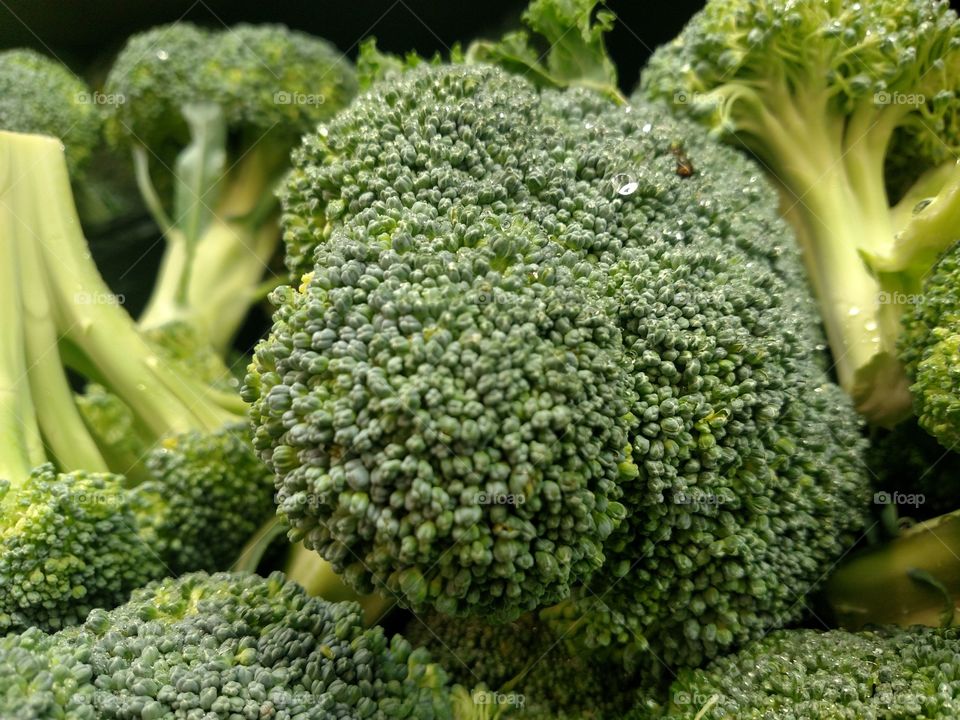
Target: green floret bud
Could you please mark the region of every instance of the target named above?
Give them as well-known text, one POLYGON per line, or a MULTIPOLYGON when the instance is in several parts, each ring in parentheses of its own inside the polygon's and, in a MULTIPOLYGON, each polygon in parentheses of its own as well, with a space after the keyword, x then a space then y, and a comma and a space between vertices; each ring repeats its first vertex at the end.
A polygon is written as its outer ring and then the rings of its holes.
POLYGON ((670 688, 669 698, 661 713, 638 712, 636 720, 664 717, 680 720, 763 720, 774 717, 779 720, 891 718, 948 718, 960 713, 960 682, 954 669, 960 641, 957 629, 942 630, 918 627, 908 629, 883 627, 863 632, 796 630, 775 632, 732 655, 716 660, 703 670, 683 671, 670 688))
POLYGON ((924 278, 922 292, 907 311, 904 320, 905 331, 900 340, 901 355, 912 383, 911 390, 914 397, 914 408, 919 424, 939 441, 944 448, 953 449, 960 447, 960 367, 958 351, 960 342, 960 246, 955 245, 940 258, 929 275, 924 278))
POLYGON ((237 424, 213 433, 191 432, 164 440, 145 457, 144 464, 151 478, 137 486, 134 492, 143 539, 163 561, 166 568, 174 574, 201 569, 228 569, 239 554, 239 550, 261 525, 274 514, 272 474, 253 452, 245 424, 237 424))
POLYGON ((302 293, 287 287, 276 295, 281 304, 272 336, 256 349, 257 376, 246 389, 260 428, 254 443, 278 477, 278 505, 297 535, 362 588, 385 587, 413 608, 435 605, 449 613, 488 612, 508 617, 569 595, 570 582, 595 570, 603 561, 601 545, 624 515, 617 486, 628 425, 629 363, 621 351, 619 333, 598 297, 575 286, 563 267, 537 266, 527 256, 538 248, 517 229, 463 222, 447 227, 428 216, 411 215, 398 222, 387 245, 350 237, 346 232, 320 250, 317 269, 302 293), (430 226, 443 242, 415 238, 430 226))
POLYGON ((50 464, 34 470, 26 481, 14 487, 8 480, 0 480, 0 583, 0 632, 16 631, 32 626, 54 629, 82 621, 91 608, 116 605, 133 589, 163 574, 164 570, 154 550, 140 538, 132 502, 123 487, 123 477, 77 471, 67 474, 58 474, 50 464))
POLYGON ((176 23, 133 36, 118 56, 106 81, 106 92, 125 97, 125 102, 111 106, 105 132, 114 145, 131 149, 140 193, 165 235, 168 244, 154 289, 139 322, 143 328, 157 328, 174 321, 187 322, 218 351, 225 351, 260 292, 260 283, 279 243, 274 188, 288 168, 290 149, 300 137, 346 104, 357 89, 353 66, 326 41, 276 25, 242 25, 218 31, 203 30, 188 23, 176 23))
POLYGON ((80 169, 89 158, 100 137, 101 122, 94 96, 84 82, 56 61, 29 49, 0 51, 0 130, 47 135, 61 139, 72 172, 80 169))

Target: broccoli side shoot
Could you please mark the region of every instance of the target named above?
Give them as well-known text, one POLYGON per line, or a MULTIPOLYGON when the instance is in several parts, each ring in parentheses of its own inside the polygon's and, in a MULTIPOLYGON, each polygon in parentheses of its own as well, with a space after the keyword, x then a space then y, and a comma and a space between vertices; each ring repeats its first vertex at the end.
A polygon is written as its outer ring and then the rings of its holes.
MULTIPOLYGON (((910 413, 910 393, 896 347, 907 297, 921 293, 920 282, 940 253, 955 240, 959 173, 953 173, 934 201, 900 223, 892 212, 884 170, 901 151, 919 169, 948 159, 956 145, 957 77, 960 66, 960 23, 946 2, 883 0, 872 2, 756 0, 712 0, 691 21, 678 38, 655 53, 641 78, 644 93, 671 102, 675 110, 699 118, 719 135, 753 153, 782 187, 784 212, 794 225, 819 302, 839 380, 868 419, 889 426, 910 413)), ((904 184, 902 176, 890 184, 904 184)))
POLYGON ((356 86, 352 65, 326 41, 276 25, 243 25, 212 32, 181 21, 133 36, 116 59, 105 84, 105 92, 124 99, 110 107, 105 133, 115 146, 131 151, 142 196, 164 233, 168 244, 153 293, 140 320, 141 327, 154 328, 178 319, 193 326, 219 350, 226 349, 256 298, 280 238, 273 189, 288 167, 290 150, 301 135, 348 103, 356 86))

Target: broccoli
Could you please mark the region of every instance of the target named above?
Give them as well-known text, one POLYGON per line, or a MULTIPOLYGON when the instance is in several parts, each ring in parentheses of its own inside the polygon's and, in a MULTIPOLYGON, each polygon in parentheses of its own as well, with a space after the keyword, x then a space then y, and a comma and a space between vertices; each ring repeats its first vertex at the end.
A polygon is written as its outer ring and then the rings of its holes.
POLYGON ((641 707, 631 720, 666 718, 673 720, 757 720, 773 718, 780 720, 874 720, 898 718, 955 718, 960 711, 960 684, 954 667, 960 647, 960 633, 955 629, 881 627, 855 634, 842 631, 789 630, 775 632, 731 655, 715 660, 703 670, 683 670, 670 688, 669 699, 660 712, 641 707))
POLYGON ((105 84, 105 94, 124 99, 110 106, 105 131, 113 146, 131 150, 142 197, 165 234, 167 245, 154 289, 139 322, 143 328, 158 328, 177 320, 197 328, 201 336, 220 351, 228 347, 253 302, 280 238, 273 188, 288 168, 289 151, 300 136, 348 102, 356 87, 352 66, 326 41, 276 25, 243 25, 212 32, 182 21, 132 36, 115 61, 105 84))
POLYGON ((606 647, 630 660, 694 663, 798 617, 803 595, 847 549, 864 523, 868 498, 859 421, 848 399, 822 373, 817 312, 772 191, 746 159, 708 139, 694 123, 669 119, 661 105, 619 105, 587 88, 544 89, 490 66, 420 64, 401 72, 389 70, 338 117, 304 138, 282 197, 289 267, 302 283, 274 291, 274 329, 256 351, 242 394, 252 405, 256 449, 277 474, 279 510, 292 526, 292 538, 321 553, 354 588, 386 592, 410 608, 505 621, 554 602, 549 620, 592 647, 606 647))
MULTIPOLYGON (((904 328, 899 345, 914 398, 914 408, 919 424, 938 440, 942 446, 952 451, 960 448, 960 289, 960 245, 955 245, 945 252, 923 280, 921 297, 906 310, 903 320, 904 328)), ((959 229, 954 237, 960 238, 959 229)))
POLYGON ((150 584, 135 591, 128 602, 112 610, 94 610, 83 624, 49 635, 34 629, 0 638, 0 713, 5 718, 39 720, 58 718, 94 719, 229 718, 325 719, 347 718, 440 720, 452 717, 445 675, 425 654, 398 635, 388 639, 381 627, 363 628, 359 607, 351 603, 329 603, 308 597, 300 587, 276 573, 264 579, 255 575, 195 573, 150 584))
POLYGON ((635 703, 637 694, 633 688, 639 679, 627 675, 621 667, 584 654, 533 615, 526 615, 511 623, 495 625, 486 623, 481 619, 465 621, 434 613, 411 618, 404 628, 404 636, 416 646, 426 648, 460 688, 469 689, 470 703, 457 702, 455 706, 461 714, 470 717, 471 704, 475 711, 490 705, 495 717, 535 720, 590 720, 622 718, 635 703))
POLYGON ((72 172, 77 172, 88 162, 101 134, 101 119, 89 89, 84 82, 59 63, 32 50, 14 49, 0 52, 0 129, 9 131, 38 133, 58 138, 64 143, 68 164, 72 172), (21 102, 25 92, 32 88, 43 88, 43 93, 33 92, 29 103, 21 102))
MULTIPOLYGON (((884 0, 867 2, 767 0, 710 0, 673 42, 657 50, 640 78, 643 93, 671 102, 675 111, 697 117, 720 135, 753 153, 782 187, 785 212, 794 225, 819 302, 840 383, 853 397, 859 410, 874 423, 891 426, 911 413, 909 382, 897 352, 903 319, 909 325, 928 318, 903 316, 938 256, 956 240, 957 188, 960 172, 954 169, 957 134, 956 76, 960 63, 960 23, 947 2, 884 0), (927 201, 893 209, 886 186, 902 186, 917 176, 904 177, 904 163, 920 170, 946 163, 927 201)), ((936 403, 922 420, 935 425, 941 420, 936 403)), ((922 394, 932 388, 925 378, 916 390, 922 394)), ((942 372, 937 374, 942 388, 952 381, 942 372)))
MULTIPOLYGON (((3 283, 5 323, 4 393, 10 400, 4 410, 3 484, 0 565, 0 630, 18 629, 32 624, 51 629, 80 621, 91 608, 117 604, 146 579, 204 567, 215 569, 230 563, 241 545, 273 510, 270 476, 246 439, 245 407, 237 395, 212 388, 157 352, 140 334, 98 274, 80 230, 61 141, 41 134, 0 131, 4 173, 0 190, 0 221, 4 230, 4 272, 11 276, 3 283), (66 371, 83 380, 98 382, 129 409, 131 430, 147 443, 136 473, 126 461, 105 453, 83 422, 66 371)), ((59 73, 36 74, 33 86, 17 86, 24 123, 9 125, 26 129, 34 99, 43 97, 60 82, 59 73)))

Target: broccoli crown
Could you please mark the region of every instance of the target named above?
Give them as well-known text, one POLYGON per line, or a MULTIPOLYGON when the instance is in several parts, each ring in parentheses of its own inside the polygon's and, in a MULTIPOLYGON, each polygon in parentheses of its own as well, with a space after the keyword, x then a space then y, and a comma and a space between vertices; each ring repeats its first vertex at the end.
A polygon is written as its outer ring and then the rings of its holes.
MULTIPOLYGON (((960 43, 960 25, 948 2, 924 0, 886 0, 852 4, 837 0, 800 4, 787 0, 711 0, 688 24, 678 38, 654 52, 641 81, 650 93, 695 111, 716 111, 721 130, 751 133, 759 129, 752 119, 758 105, 775 100, 774 93, 781 92, 814 101, 822 90, 831 112, 844 117, 861 104, 880 107, 894 102, 906 105, 903 116, 920 107, 923 121, 930 123, 930 132, 910 134, 913 147, 936 156, 935 163, 949 156, 949 150, 934 137, 955 122, 956 104, 950 102, 960 43), (888 96, 895 94, 920 95, 916 100, 908 102, 888 96)), ((905 125, 921 129, 918 117, 905 125)), ((750 139, 764 143, 765 131, 750 139)))
POLYGON ((236 717, 311 718, 430 719, 450 717, 444 673, 421 651, 399 636, 389 640, 380 627, 364 629, 359 606, 354 603, 331 603, 309 598, 301 588, 277 573, 265 579, 253 575, 196 573, 151 584, 134 592, 127 603, 111 611, 93 610, 84 624, 45 638, 34 631, 0 640, 0 667, 23 660, 25 672, 0 681, 0 707, 5 718, 20 710, 25 699, 34 704, 34 718, 232 718, 236 717))
POLYGON ((95 716, 90 705, 93 688, 86 647, 74 647, 61 642, 56 635, 51 635, 37 628, 31 628, 21 633, 10 633, 0 638, 0 712, 10 720, 66 719, 92 720, 95 716))
POLYGON ((113 605, 125 598, 130 591, 164 572, 155 552, 139 538, 132 500, 126 495, 121 477, 80 471, 60 474, 48 463, 35 469, 27 480, 14 486, 7 479, 0 480, 0 609, 0 632, 16 631, 33 626, 54 629, 82 621, 91 608, 113 605))
POLYGON ((443 613, 513 615, 587 581, 595 546, 606 562, 594 578, 602 604, 587 596, 557 611, 573 613, 590 645, 655 646, 668 662, 694 661, 796 616, 799 605, 790 593, 810 588, 862 525, 867 486, 859 465, 859 424, 850 405, 822 376, 815 310, 772 192, 745 158, 711 142, 691 123, 671 120, 659 105, 616 106, 587 90, 543 91, 491 67, 420 66, 380 82, 328 125, 304 140, 283 197, 290 266, 303 285, 278 291, 274 332, 257 350, 244 392, 253 405, 256 446, 278 474, 282 510, 302 537, 363 588, 371 577, 414 607, 430 605, 443 613), (486 498, 523 493, 525 504, 477 504, 479 490, 486 498), (524 372, 504 350, 517 334, 538 339, 513 352, 524 372), (514 373, 508 383, 489 379, 487 368, 514 373), (493 426, 471 422, 475 417, 497 419, 493 426), (570 332, 578 341, 557 352, 570 332), (569 478, 563 465, 584 469, 569 478))
POLYGON ((93 96, 84 82, 55 60, 30 50, 19 49, 0 52, 0 130, 49 135, 60 139, 64 144, 68 162, 72 171, 82 166, 97 145, 100 135, 100 117, 93 96))
POLYGON ((144 462, 151 478, 135 487, 142 538, 163 561, 168 570, 174 574, 203 569, 227 569, 235 561, 242 546, 274 512, 272 474, 254 452, 249 441, 246 424, 239 423, 211 433, 193 431, 166 439, 150 451, 144 462))
POLYGON ((904 331, 900 339, 901 356, 912 384, 914 408, 919 424, 946 448, 953 449, 960 446, 960 368, 957 363, 957 349, 960 342, 960 288, 957 279, 960 275, 960 245, 955 245, 943 255, 923 282, 922 295, 908 310, 903 319, 904 331))
POLYGON ((320 248, 317 269, 302 294, 284 289, 272 340, 257 350, 259 360, 277 363, 259 377, 263 427, 254 443, 280 474, 278 505, 307 546, 316 549, 363 588, 382 584, 414 606, 434 603, 449 613, 488 611, 510 614, 568 596, 571 581, 600 567, 603 542, 625 513, 617 498, 620 463, 627 438, 630 381, 618 331, 596 294, 578 288, 562 270, 523 256, 537 252, 539 243, 527 243, 517 230, 487 229, 467 216, 456 224, 432 221, 440 242, 413 240, 431 217, 412 215, 399 220, 392 248, 345 237, 320 248), (496 235, 490 244, 472 246, 488 232, 496 235))
POLYGON ((105 83, 106 92, 123 97, 124 101, 113 105, 105 126, 109 139, 120 144, 140 143, 165 158, 165 151, 178 150, 187 143, 188 129, 182 109, 190 104, 211 103, 221 107, 229 130, 242 136, 243 147, 260 142, 267 133, 288 144, 342 106, 354 92, 355 80, 352 67, 329 42, 279 25, 238 25, 229 29, 210 31, 182 21, 133 35, 117 57, 105 83))
POLYGON ((960 681, 955 670, 960 638, 956 629, 882 627, 861 632, 799 630, 779 631, 749 645, 737 653, 714 660, 705 670, 683 670, 671 687, 669 701, 662 715, 641 713, 636 718, 665 717, 678 720, 724 720, 731 717, 740 720, 805 720, 812 718, 839 720, 878 720, 882 718, 948 718, 960 714, 960 681))
POLYGON ((414 644, 428 649, 435 660, 445 668, 453 681, 470 690, 474 706, 493 705, 502 713, 496 717, 515 717, 533 720, 594 720, 622 718, 633 705, 635 692, 623 690, 635 686, 635 679, 625 676, 623 668, 583 654, 556 635, 548 625, 528 614, 511 623, 489 624, 479 620, 462 620, 436 613, 428 613, 409 620, 404 635, 414 644))

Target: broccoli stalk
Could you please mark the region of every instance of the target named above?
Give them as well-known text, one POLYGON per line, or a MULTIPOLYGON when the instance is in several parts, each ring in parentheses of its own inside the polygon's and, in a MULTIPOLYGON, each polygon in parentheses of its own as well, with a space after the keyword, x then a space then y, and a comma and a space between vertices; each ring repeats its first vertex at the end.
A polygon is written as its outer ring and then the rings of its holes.
POLYGON ((273 510, 270 476, 254 455, 246 437, 243 403, 236 396, 214 389, 156 353, 118 303, 96 270, 80 229, 61 143, 53 137, 0 131, 0 153, 5 171, 0 192, 0 226, 4 231, 4 340, 3 521, 0 525, 0 629, 36 625, 54 627, 79 621, 89 608, 116 604, 133 588, 164 573, 228 565, 238 547, 273 510), (147 443, 144 455, 135 459, 147 480, 131 488, 132 468, 103 453, 84 423, 66 375, 66 368, 102 385, 131 410, 133 428, 147 443))
POLYGON ((884 545, 866 550, 848 560, 830 577, 825 589, 827 599, 840 625, 846 629, 857 630, 867 625, 884 624, 936 626, 953 623, 955 605, 960 601, 960 568, 956 561, 960 548, 960 512, 953 512, 911 527, 884 545))
POLYGON ((820 307, 839 380, 869 420, 889 426, 910 413, 910 393, 897 348, 905 297, 920 291, 921 281, 938 256, 958 236, 950 224, 960 211, 956 188, 960 175, 950 177, 936 198, 903 223, 903 212, 892 212, 885 174, 886 161, 908 143, 917 167, 933 166, 949 156, 951 139, 933 137, 952 122, 956 68, 960 65, 960 25, 946 4, 922 0, 849 4, 833 0, 818 3, 768 2, 759 4, 742 0, 711 0, 675 41, 656 52, 642 77, 644 91, 711 125, 720 135, 754 153, 782 187, 787 218, 793 222, 820 307))
POLYGON ((217 392, 159 360, 117 301, 95 267, 83 236, 73 202, 68 173, 59 143, 43 136, 5 134, 2 141, 9 161, 24 169, 16 184, 5 193, 5 202, 17 212, 29 214, 24 227, 11 238, 27 253, 31 244, 37 257, 33 264, 40 275, 24 279, 27 287, 46 287, 50 298, 50 310, 63 341, 71 347, 67 358, 78 364, 75 370, 91 370, 96 380, 111 388, 133 411, 141 428, 158 438, 195 429, 210 431, 244 420, 242 401, 217 392))

